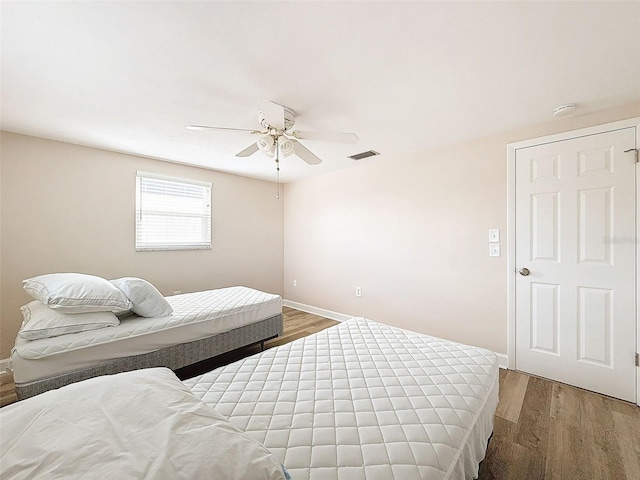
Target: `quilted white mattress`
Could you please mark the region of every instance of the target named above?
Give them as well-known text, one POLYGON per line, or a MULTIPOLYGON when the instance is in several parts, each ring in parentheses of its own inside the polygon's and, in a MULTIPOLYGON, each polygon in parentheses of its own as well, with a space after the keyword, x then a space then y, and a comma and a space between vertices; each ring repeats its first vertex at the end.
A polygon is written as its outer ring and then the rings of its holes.
POLYGON ((174 310, 171 316, 151 318, 133 316, 123 319, 119 326, 36 340, 27 340, 17 337, 12 356, 15 382, 22 383, 90 366, 111 359, 152 352, 167 346, 201 339, 263 320, 281 313, 282 303, 280 296, 241 286, 225 288, 166 297, 174 310))
POLYGON ((184 382, 195 394, 228 418, 236 426, 266 446, 297 480, 360 480, 475 479, 493 427, 493 417, 498 400, 498 361, 492 352, 423 335, 376 323, 363 318, 355 318, 337 326, 245 359, 184 382))

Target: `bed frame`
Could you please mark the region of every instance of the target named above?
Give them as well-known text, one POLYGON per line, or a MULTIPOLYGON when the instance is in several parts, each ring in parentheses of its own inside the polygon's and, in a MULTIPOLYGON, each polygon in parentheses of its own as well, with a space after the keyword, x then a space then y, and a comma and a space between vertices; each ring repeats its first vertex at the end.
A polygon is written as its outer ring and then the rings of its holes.
POLYGON ((66 373, 29 382, 15 385, 17 397, 21 400, 65 385, 98 376, 152 367, 167 367, 174 370, 220 355, 238 348, 258 343, 264 348, 264 342, 283 334, 283 318, 280 314, 261 321, 206 338, 190 342, 168 346, 150 353, 114 359, 100 364, 66 373))

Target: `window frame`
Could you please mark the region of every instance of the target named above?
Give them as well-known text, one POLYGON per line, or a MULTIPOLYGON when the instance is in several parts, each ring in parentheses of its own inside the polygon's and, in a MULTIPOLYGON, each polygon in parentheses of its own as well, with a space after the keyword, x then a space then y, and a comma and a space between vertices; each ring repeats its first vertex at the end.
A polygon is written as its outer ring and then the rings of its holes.
MULTIPOLYGON (((208 182, 164 175, 140 171, 136 172, 134 223, 134 240, 136 252, 157 251, 212 250, 212 183, 208 182), (139 222, 144 214, 145 210, 141 205, 143 192, 142 185, 145 179, 177 184, 181 184, 190 187, 203 187, 204 191, 201 198, 206 201, 205 211, 202 215, 202 219, 208 223, 205 234, 200 242, 186 242, 172 243, 167 241, 163 242, 144 243, 139 241, 139 222)), ((194 215, 184 212, 176 211, 176 215, 183 213, 185 217, 194 215)))

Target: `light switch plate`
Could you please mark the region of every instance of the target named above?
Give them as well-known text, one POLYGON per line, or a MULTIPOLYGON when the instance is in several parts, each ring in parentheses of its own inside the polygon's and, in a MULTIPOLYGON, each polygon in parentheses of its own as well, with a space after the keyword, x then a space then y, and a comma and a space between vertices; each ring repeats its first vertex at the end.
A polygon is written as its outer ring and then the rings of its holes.
POLYGON ((501 255, 500 248, 500 244, 498 243, 490 243, 489 246, 489 256, 494 257, 498 257, 501 255))
POLYGON ((489 242, 500 242, 500 230, 498 229, 489 229, 489 242))

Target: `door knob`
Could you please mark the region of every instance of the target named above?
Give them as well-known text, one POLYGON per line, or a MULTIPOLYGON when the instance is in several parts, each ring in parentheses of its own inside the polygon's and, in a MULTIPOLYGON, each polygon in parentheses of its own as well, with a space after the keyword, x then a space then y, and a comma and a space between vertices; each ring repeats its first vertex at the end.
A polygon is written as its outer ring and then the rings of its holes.
POLYGON ((520 275, 524 276, 528 276, 530 274, 530 270, 526 267, 519 270, 520 275))

